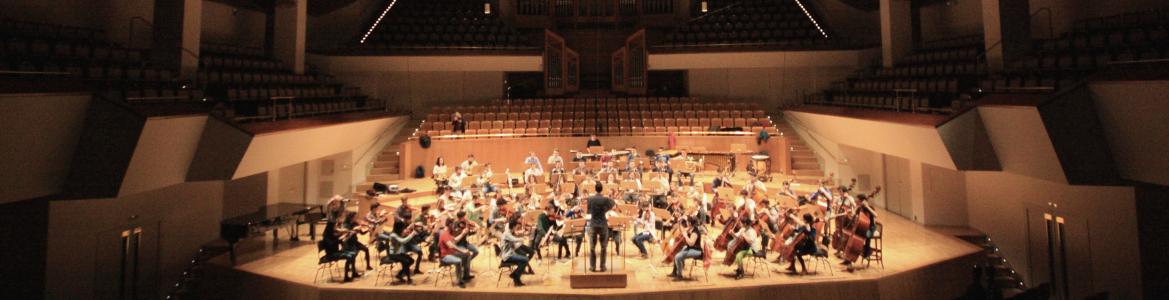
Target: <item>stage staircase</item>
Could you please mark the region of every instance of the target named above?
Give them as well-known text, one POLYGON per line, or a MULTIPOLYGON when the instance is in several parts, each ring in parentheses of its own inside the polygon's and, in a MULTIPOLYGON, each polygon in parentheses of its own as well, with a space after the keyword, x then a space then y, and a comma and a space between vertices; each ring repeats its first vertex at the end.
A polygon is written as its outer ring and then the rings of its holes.
POLYGON ((403 128, 381 151, 373 161, 368 173, 367 172, 366 181, 356 186, 355 192, 363 192, 372 188, 374 182, 382 183, 406 179, 401 176, 402 169, 400 155, 403 143, 408 142, 415 129, 420 127, 421 119, 416 119, 407 124, 403 128))
POLYGON ((983 268, 983 277, 981 283, 986 284, 986 289, 997 295, 1002 295, 994 299, 1009 299, 1026 291, 1027 289, 1020 274, 1015 270, 1008 260, 989 236, 975 229, 962 227, 964 228, 943 230, 943 232, 979 247, 983 249, 982 261, 978 264, 983 268))
POLYGON ((773 123, 776 128, 782 135, 774 138, 784 137, 788 139, 791 156, 792 173, 796 178, 796 182, 803 184, 816 184, 819 179, 825 177, 825 173, 822 168, 813 150, 795 131, 793 127, 781 118, 772 118, 773 123))

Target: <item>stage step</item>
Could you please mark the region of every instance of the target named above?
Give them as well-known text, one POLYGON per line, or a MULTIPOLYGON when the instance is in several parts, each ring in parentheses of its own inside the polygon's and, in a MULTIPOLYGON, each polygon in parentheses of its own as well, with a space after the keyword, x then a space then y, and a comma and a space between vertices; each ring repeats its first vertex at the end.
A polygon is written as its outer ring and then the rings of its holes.
POLYGON ((374 168, 383 168, 396 167, 399 165, 399 161, 396 159, 392 160, 379 160, 374 162, 374 168))
POLYGON ((396 175, 400 174, 400 169, 396 166, 394 167, 378 168, 374 168, 370 170, 370 174, 368 175, 396 175))
POLYGON ((395 174, 393 175, 371 175, 367 176, 367 180, 375 182, 386 182, 390 181, 399 180, 400 179, 400 175, 395 174))
POLYGON ((814 162, 797 162, 793 163, 793 169, 806 170, 819 170, 820 165, 816 162, 812 161, 814 162))
POLYGON ((793 175, 802 176, 815 176, 822 177, 824 176, 824 172, 822 170, 818 169, 793 169, 792 172, 793 175))
POLYGON ((814 157, 802 156, 800 157, 793 157, 792 162, 796 164, 803 163, 807 163, 818 164, 818 160, 814 157))

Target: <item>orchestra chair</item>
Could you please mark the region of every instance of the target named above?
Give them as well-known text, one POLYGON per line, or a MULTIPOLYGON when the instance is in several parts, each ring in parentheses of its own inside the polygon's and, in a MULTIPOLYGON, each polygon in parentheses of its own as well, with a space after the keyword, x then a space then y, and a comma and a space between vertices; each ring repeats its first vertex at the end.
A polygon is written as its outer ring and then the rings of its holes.
POLYGON ((434 262, 435 267, 428 271, 428 273, 431 273, 434 278, 434 283, 436 287, 437 287, 443 276, 449 277, 451 280, 451 285, 453 286, 457 285, 458 280, 459 280, 455 264, 447 264, 442 262, 440 258, 434 262))
MULTIPOLYGON (((687 276, 691 279, 695 279, 694 275, 693 275, 695 267, 703 264, 703 259, 700 257, 696 258, 689 258, 684 261, 684 265, 687 260, 690 264, 688 268, 688 272, 687 276)), ((709 268, 705 267, 702 267, 705 282, 709 283, 709 268)))
POLYGON ((340 251, 337 255, 332 255, 327 251, 327 247, 323 240, 317 243, 319 256, 318 259, 318 267, 315 274, 313 283, 317 283, 322 273, 326 273, 328 279, 334 279, 338 278, 336 270, 338 266, 338 262, 341 262, 345 260, 345 255, 341 255, 340 251))
MULTIPOLYGON (((499 287, 503 274, 513 272, 518 266, 514 264, 510 263, 505 263, 501 262, 497 270, 498 274, 497 275, 496 287, 499 287)), ((508 282, 511 283, 511 281, 508 282)))
MULTIPOLYGON (((394 268, 394 265, 399 263, 384 263, 379 259, 377 260, 378 264, 374 284, 375 286, 379 285, 383 276, 391 280, 392 282, 393 275, 391 275, 394 268)), ((376 251, 380 253, 382 251, 376 251)))
POLYGON ((828 251, 818 246, 817 252, 812 255, 812 259, 813 271, 818 274, 821 266, 823 266, 830 271, 830 276, 834 276, 833 266, 829 259, 828 251))
POLYGON ((883 227, 882 223, 878 222, 874 224, 875 228, 871 243, 871 250, 870 255, 864 258, 864 261, 866 268, 874 261, 878 262, 882 269, 885 269, 883 258, 883 227))
POLYGON ((773 272, 771 271, 770 266, 766 258, 766 251, 765 249, 763 255, 756 255, 754 254, 746 256, 744 264, 746 265, 750 265, 751 273, 752 277, 756 276, 758 269, 763 269, 767 273, 767 277, 770 278, 773 272))

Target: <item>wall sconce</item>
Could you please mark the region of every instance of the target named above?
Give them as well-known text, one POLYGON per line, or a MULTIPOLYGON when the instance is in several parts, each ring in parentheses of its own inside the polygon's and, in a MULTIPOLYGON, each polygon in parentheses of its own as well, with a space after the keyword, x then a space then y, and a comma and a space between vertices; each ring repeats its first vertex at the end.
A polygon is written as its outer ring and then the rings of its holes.
POLYGON ((491 3, 489 2, 484 2, 484 14, 486 15, 490 15, 492 14, 491 7, 491 3))
POLYGON ((708 11, 708 2, 706 1, 702 1, 700 4, 700 12, 705 13, 709 12, 708 11))

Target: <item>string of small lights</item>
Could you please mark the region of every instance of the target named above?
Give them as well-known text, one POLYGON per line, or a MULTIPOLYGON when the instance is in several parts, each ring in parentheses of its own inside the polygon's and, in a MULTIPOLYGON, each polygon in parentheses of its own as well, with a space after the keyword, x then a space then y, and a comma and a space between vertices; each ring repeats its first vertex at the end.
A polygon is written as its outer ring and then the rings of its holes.
POLYGON ((391 0, 390 4, 387 6, 364 35, 360 41, 361 44, 364 44, 368 38, 378 26, 383 19, 394 6, 398 0, 391 0))

